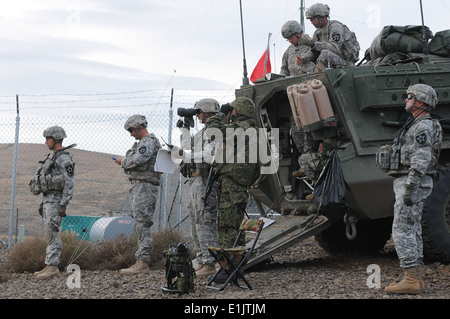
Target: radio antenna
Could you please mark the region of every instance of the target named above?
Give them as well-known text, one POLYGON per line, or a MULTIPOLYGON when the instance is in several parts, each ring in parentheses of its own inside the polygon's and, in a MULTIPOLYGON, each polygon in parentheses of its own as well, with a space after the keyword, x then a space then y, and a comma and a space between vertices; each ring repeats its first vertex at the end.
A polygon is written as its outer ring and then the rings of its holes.
POLYGON ((423 52, 425 56, 425 61, 428 62, 429 62, 429 58, 428 41, 425 27, 423 9, 422 0, 420 0, 420 6, 422 23, 423 39, 423 52))

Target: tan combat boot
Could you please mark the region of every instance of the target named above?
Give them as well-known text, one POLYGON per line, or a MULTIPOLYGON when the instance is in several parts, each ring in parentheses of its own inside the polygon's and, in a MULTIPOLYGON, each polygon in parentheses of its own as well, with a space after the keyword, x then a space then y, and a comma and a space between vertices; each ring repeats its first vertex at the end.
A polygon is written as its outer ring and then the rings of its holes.
POLYGON ((403 270, 404 272, 404 277, 401 281, 397 283, 393 283, 386 287, 385 290, 387 293, 398 294, 420 294, 423 288, 421 286, 420 279, 417 274, 417 268, 408 268, 403 270))
POLYGON ((33 275, 33 276, 37 277, 38 275, 42 273, 46 270, 48 266, 46 266, 46 267, 39 271, 34 272, 33 275))
POLYGON ((37 279, 48 279, 55 276, 59 275, 59 270, 57 266, 47 266, 44 270, 37 275, 36 276, 37 279))
POLYGON ((329 67, 322 62, 318 62, 316 65, 315 72, 323 71, 327 69, 329 67))
POLYGON ((120 270, 120 273, 126 275, 134 275, 142 273, 149 273, 150 271, 150 270, 147 264, 143 262, 138 260, 135 264, 128 268, 120 270))
POLYGON ((199 277, 203 277, 211 275, 213 275, 216 273, 216 269, 214 265, 210 265, 206 264, 197 272, 196 271, 196 276, 199 277))

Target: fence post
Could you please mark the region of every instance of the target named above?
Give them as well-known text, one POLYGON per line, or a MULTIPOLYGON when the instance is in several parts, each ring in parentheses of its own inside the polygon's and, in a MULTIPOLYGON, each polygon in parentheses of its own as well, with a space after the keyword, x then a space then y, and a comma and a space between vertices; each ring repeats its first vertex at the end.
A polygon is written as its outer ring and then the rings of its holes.
POLYGON ((18 146, 19 130, 20 125, 19 106, 19 99, 17 94, 16 96, 16 121, 15 138, 14 155, 14 159, 12 175, 11 199, 10 219, 9 226, 8 249, 12 249, 12 238, 14 214, 15 200, 16 183, 17 171, 18 149, 19 145, 18 146))
MULTIPOLYGON (((165 218, 164 219, 164 228, 168 227, 167 226, 168 218, 169 217, 168 212, 169 198, 170 182, 170 178, 171 174, 167 173, 166 174, 166 185, 165 183, 166 188, 165 197, 164 214, 165 218)), ((169 111, 169 119, 168 140, 168 144, 172 144, 172 133, 173 113, 173 108, 172 110, 173 104, 173 87, 171 90, 170 108, 169 111)))

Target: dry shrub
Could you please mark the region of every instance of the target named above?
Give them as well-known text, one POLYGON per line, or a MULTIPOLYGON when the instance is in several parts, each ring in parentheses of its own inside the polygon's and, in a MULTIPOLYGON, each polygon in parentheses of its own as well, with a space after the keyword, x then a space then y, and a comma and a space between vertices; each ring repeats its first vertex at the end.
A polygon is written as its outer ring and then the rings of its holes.
MULTIPOLYGON (((61 254, 60 269, 62 270, 70 263, 77 264, 81 269, 98 270, 115 270, 125 268, 131 266, 135 261, 134 255, 137 248, 137 241, 134 235, 128 237, 121 235, 112 240, 96 242, 91 242, 78 239, 74 233, 62 232, 61 237, 63 248, 61 254)), ((6 267, 14 272, 34 272, 40 270, 44 267, 46 244, 45 239, 40 237, 34 237, 16 245, 12 251, 8 254, 6 267)), ((181 234, 172 230, 167 229, 157 233, 153 233, 153 250, 151 254, 150 268, 159 269, 164 266, 164 262, 163 251, 180 242, 186 242, 181 234)))
POLYGON ((42 269, 44 264, 45 258, 46 243, 44 239, 40 237, 32 237, 34 238, 29 238, 18 244, 8 253, 6 267, 17 273, 24 272, 34 272, 42 269))

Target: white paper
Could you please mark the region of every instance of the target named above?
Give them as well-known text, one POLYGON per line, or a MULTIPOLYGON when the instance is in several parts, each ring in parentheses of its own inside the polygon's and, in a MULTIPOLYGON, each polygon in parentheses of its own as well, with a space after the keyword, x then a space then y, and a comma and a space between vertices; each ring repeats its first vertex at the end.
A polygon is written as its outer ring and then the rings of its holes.
POLYGON ((172 174, 174 172, 175 168, 179 166, 181 160, 177 163, 172 160, 170 152, 164 149, 160 149, 157 154, 157 156, 155 166, 155 171, 159 172, 172 174))

